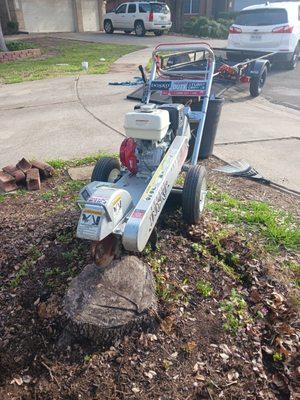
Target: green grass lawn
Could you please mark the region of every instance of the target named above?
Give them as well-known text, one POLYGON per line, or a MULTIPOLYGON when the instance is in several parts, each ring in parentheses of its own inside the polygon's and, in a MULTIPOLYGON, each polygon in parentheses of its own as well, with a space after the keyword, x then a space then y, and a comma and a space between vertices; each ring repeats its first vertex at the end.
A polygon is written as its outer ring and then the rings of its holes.
POLYGON ((27 59, 0 64, 0 83, 5 84, 59 77, 83 73, 82 68, 82 61, 89 61, 89 67, 88 74, 102 74, 107 73, 111 64, 125 54, 141 49, 142 47, 131 45, 121 45, 93 43, 79 42, 48 38, 30 39, 34 47, 40 47, 42 51, 42 57, 38 59, 27 59))

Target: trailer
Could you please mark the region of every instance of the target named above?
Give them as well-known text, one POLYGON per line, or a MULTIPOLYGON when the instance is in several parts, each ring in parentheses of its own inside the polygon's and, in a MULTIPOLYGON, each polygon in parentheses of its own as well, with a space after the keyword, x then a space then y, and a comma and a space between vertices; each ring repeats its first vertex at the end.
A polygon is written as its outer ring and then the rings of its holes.
MULTIPOLYGON (((216 48, 211 48, 215 55, 215 63, 211 93, 213 97, 220 97, 231 88, 248 85, 251 97, 257 97, 261 94, 267 79, 268 73, 272 65, 272 61, 277 54, 274 52, 253 52, 224 48, 216 48)), ((159 70, 170 76, 176 76, 181 72, 187 75, 199 76, 201 71, 205 71, 206 67, 206 55, 204 51, 187 51, 164 54, 157 60, 159 70)), ((150 101, 159 104, 173 101, 174 96, 170 95, 163 91, 152 91, 150 101)), ((126 97, 130 100, 141 100, 143 97, 143 93, 146 88, 146 82, 143 87, 137 89, 126 97)), ((210 47, 208 43, 203 44, 210 47)), ((182 101, 187 100, 183 97, 182 101)))

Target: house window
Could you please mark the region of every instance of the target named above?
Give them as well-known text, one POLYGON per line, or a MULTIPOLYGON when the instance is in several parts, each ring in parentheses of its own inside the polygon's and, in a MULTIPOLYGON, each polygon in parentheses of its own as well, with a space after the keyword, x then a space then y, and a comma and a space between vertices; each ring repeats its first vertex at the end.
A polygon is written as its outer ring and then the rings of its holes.
POLYGON ((184 14, 199 14, 200 12, 200 0, 184 0, 184 14))

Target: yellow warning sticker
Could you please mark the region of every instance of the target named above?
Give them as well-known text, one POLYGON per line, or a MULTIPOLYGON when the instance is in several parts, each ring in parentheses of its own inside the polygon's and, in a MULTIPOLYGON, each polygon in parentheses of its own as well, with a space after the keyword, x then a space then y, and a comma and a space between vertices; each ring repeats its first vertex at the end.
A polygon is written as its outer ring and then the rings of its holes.
POLYGON ((114 199, 112 203, 114 207, 121 199, 121 196, 120 195, 118 196, 114 199))
POLYGON ((84 209, 84 211, 82 211, 86 214, 90 214, 93 215, 102 216, 104 213, 102 211, 98 211, 91 209, 84 209))

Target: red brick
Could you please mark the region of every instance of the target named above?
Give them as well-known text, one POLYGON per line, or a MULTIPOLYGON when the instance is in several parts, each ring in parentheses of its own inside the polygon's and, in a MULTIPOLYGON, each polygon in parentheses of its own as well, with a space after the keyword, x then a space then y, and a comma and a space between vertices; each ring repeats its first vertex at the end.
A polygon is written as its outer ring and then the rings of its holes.
POLYGON ((14 177, 17 184, 19 184, 25 181, 25 173, 21 170, 19 169, 15 166, 10 165, 3 168, 3 171, 14 177))
POLYGON ((7 173, 11 175, 19 169, 17 167, 12 165, 9 165, 4 167, 3 166, 2 170, 7 173))
POLYGON ((54 168, 48 164, 40 161, 34 160, 32 162, 31 160, 32 167, 39 169, 40 174, 42 178, 47 178, 51 177, 54 173, 54 168))
POLYGON ((1 188, 4 192, 8 192, 13 191, 17 189, 17 186, 15 182, 15 178, 5 172, 1 171, 0 172, 0 190, 1 188))
POLYGON ((41 186, 40 176, 39 171, 37 168, 32 168, 27 172, 26 177, 27 190, 40 190, 41 186))
POLYGON ((28 170, 32 167, 31 163, 24 158, 23 158, 17 163, 16 167, 21 170, 26 174, 28 170))
POLYGON ((24 172, 20 170, 18 170, 13 173, 12 174, 12 175, 15 179, 17 184, 20 184, 26 181, 25 180, 26 177, 24 172))

